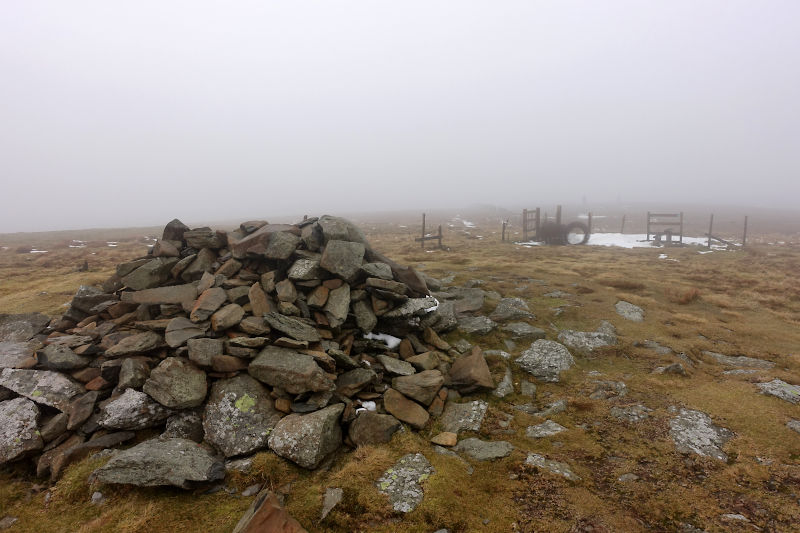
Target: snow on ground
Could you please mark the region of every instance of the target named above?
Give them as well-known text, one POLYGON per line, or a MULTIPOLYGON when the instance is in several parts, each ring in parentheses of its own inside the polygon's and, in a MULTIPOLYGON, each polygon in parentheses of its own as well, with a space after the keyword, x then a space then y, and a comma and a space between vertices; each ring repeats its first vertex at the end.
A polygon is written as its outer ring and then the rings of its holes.
MULTIPOLYGON (((653 241, 646 241, 646 234, 597 233, 592 233, 587 245, 602 246, 613 246, 627 248, 646 248, 653 247, 653 241)), ((683 243, 698 245, 705 247, 708 241, 707 237, 689 237, 683 236, 683 243)), ((524 242, 519 244, 525 246, 533 246, 543 244, 539 242, 524 242)), ((712 244, 712 250, 724 250, 728 248, 724 245, 718 246, 712 244)))
POLYGON ((363 336, 364 340, 365 339, 384 341, 389 349, 393 349, 399 345, 402 340, 398 338, 384 333, 373 334, 375 333, 369 333, 363 336))

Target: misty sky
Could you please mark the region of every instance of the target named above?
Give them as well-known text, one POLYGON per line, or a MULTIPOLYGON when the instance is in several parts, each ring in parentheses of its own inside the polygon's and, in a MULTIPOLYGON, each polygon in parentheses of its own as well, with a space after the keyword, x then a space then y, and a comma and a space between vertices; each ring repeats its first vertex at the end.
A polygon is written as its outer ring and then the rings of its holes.
POLYGON ((0 11, 0 232, 159 224, 175 217, 192 220, 366 211, 491 203, 506 207, 556 202, 642 201, 654 198, 682 201, 796 207, 800 193, 800 2, 790 1, 441 1, 139 1, 135 2, 3 0, 0 11))

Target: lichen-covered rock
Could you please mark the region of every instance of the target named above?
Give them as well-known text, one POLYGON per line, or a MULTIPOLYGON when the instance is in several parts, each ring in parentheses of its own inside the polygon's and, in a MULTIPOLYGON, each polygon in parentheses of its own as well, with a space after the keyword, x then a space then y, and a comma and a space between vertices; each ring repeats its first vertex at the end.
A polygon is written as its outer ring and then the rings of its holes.
POLYGON ((123 394, 102 406, 98 422, 100 426, 111 429, 130 430, 138 430, 156 426, 165 420, 172 414, 171 410, 167 409, 143 392, 128 388, 123 394))
POLYGON ((566 430, 566 428, 551 420, 546 420, 544 423, 532 426, 528 426, 526 429, 526 436, 529 438, 543 438, 555 435, 566 430))
POLYGON ((37 403, 53 407, 62 411, 67 411, 71 400, 76 396, 85 392, 84 388, 58 372, 50 371, 15 369, 5 368, 0 375, 0 386, 4 387, 37 403))
POLYGON ((532 344, 530 348, 522 353, 515 361, 523 370, 532 375, 541 381, 552 382, 558 382, 560 372, 567 370, 574 365, 574 360, 567 348, 558 342, 540 339, 532 344))
POLYGON ((486 441, 476 438, 468 438, 462 440, 453 448, 456 452, 463 453, 473 459, 479 461, 487 461, 507 457, 514 449, 513 445, 506 441, 486 441))
POLYGON ((515 320, 525 318, 530 319, 535 317, 529 310, 527 303, 520 298, 513 297, 511 298, 502 298, 494 311, 490 314, 490 318, 495 321, 500 321, 515 320))
POLYGON ((616 312, 625 319, 636 322, 642 322, 644 319, 644 311, 642 308, 623 300, 616 302, 615 306, 616 312))
POLYGON ((531 466, 545 470, 554 474, 562 476, 571 481, 579 481, 581 478, 572 472, 569 466, 565 463, 550 460, 541 455, 533 453, 530 453, 527 457, 525 463, 526 465, 531 466))
POLYGON ((788 402, 795 404, 800 403, 800 386, 790 384, 778 379, 775 379, 769 382, 756 384, 757 386, 763 394, 771 395, 788 402))
POLYGON ((164 341, 159 334, 151 331, 147 331, 142 333, 123 338, 114 346, 105 351, 105 355, 109 357, 118 357, 144 353, 164 345, 164 341))
POLYGON ((571 349, 577 352, 587 354, 596 349, 616 345, 618 341, 616 335, 598 331, 590 332, 585 332, 570 330, 564 330, 559 333, 558 340, 571 349))
POLYGON ((310 391, 328 391, 334 389, 334 384, 317 364, 312 356, 306 355, 291 349, 274 346, 268 346, 251 362, 248 368, 248 373, 257 379, 273 387, 279 387, 291 394, 298 394, 310 391))
POLYGON ((39 409, 33 402, 24 398, 17 398, 0 402, 0 446, 0 464, 12 461, 21 457, 30 452, 43 448, 43 442, 37 429, 37 423, 39 416, 39 409))
POLYGON ((481 400, 476 400, 471 402, 463 403, 448 402, 442 415, 441 420, 442 429, 447 432, 458 433, 465 431, 479 431, 489 405, 481 400))
POLYGON ((26 342, 42 331, 50 322, 50 318, 40 313, 26 313, 24 314, 0 314, 0 342, 26 342))
POLYGON ((306 415, 292 414, 285 417, 278 422, 269 436, 268 441, 269 447, 278 455, 294 462, 302 467, 309 469, 315 469, 323 459, 338 448, 342 441, 342 433, 339 420, 344 408, 344 404, 336 404, 306 415))
POLYGON ((431 476, 435 474, 435 469, 423 454, 409 454, 403 457, 377 480, 376 485, 380 492, 387 495, 392 506, 395 511, 405 513, 413 511, 422 501, 424 494, 421 484, 431 476))
POLYGON ((389 442, 394 433, 398 431, 402 427, 400 421, 390 415, 366 411, 359 414, 349 427, 348 435, 353 444, 357 446, 381 444, 389 442))
POLYGON ((169 408, 180 409, 195 407, 201 405, 206 396, 207 390, 207 380, 205 372, 197 368, 185 358, 171 357, 164 360, 155 368, 151 372, 143 387, 143 391, 149 395, 158 402, 169 408))
POLYGON ((96 480, 102 483, 144 486, 162 486, 171 485, 182 488, 190 488, 194 482, 204 482, 222 480, 225 474, 224 463, 213 455, 206 449, 191 440, 173 438, 171 439, 153 439, 118 453, 106 465, 95 471, 94 476, 96 480))
POLYGON ((735 435, 731 430, 714 425, 710 417, 703 412, 681 408, 676 416, 670 420, 670 435, 679 451, 695 453, 699 455, 711 457, 723 461, 727 461, 727 456, 720 448, 735 435))
POLYGON ((233 378, 218 381, 214 383, 205 410, 203 421, 206 439, 227 457, 248 454, 266 447, 269 434, 281 418, 281 414, 274 408, 274 404, 269 392, 260 382, 248 375, 240 375, 233 378))
POLYGON ((50 370, 60 370, 64 371, 73 370, 84 368, 91 362, 91 358, 75 354, 68 346, 62 345, 52 344, 47 346, 38 353, 38 364, 50 370))
POLYGON ((458 319, 458 329, 465 334, 472 335, 487 335, 497 327, 497 323, 485 316, 471 316, 458 319))

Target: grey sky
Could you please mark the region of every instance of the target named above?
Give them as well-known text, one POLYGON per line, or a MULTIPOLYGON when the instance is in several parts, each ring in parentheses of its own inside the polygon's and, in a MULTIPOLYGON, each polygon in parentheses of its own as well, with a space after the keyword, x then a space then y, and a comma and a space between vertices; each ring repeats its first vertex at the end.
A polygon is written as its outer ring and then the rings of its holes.
POLYGON ((174 217, 211 219, 263 217, 278 214, 463 206, 479 202, 509 207, 540 202, 640 201, 654 196, 679 201, 796 206, 800 187, 800 2, 791 1, 449 1, 210 2, 205 0, 132 2, 7 0, 0 3, 0 232, 162 223, 174 217))

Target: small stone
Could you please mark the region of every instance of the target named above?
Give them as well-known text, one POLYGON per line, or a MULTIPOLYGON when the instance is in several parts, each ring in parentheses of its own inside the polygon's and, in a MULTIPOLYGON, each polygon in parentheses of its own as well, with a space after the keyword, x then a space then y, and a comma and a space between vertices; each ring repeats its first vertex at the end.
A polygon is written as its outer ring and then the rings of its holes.
POLYGON ((387 494, 394 510, 398 512, 407 513, 413 511, 422 501, 424 493, 420 484, 431 476, 435 474, 435 470, 428 460, 421 454, 417 453, 404 456, 377 480, 376 485, 381 493, 387 494))
POLYGON ((541 424, 527 427, 526 432, 526 436, 529 438, 543 438, 552 436, 564 431, 566 431, 566 428, 550 420, 548 420, 541 424))
POLYGON ((320 517, 320 521, 324 520, 326 517, 333 509, 337 505, 342 501, 344 494, 343 488, 330 488, 329 486, 326 490, 323 500, 323 504, 320 517))
POLYGON ((505 441, 484 441, 477 438, 468 438, 458 442, 458 443, 453 449, 458 452, 463 453, 475 460, 480 461, 487 461, 507 457, 514 449, 513 445, 505 441))
POLYGON ((451 447, 456 445, 458 441, 457 434, 452 432, 442 432, 431 438, 431 442, 437 445, 451 447))
POLYGON ((626 301, 619 300, 615 305, 616 310, 619 315, 628 320, 636 322, 642 322, 644 319, 644 310, 641 308, 626 301))

